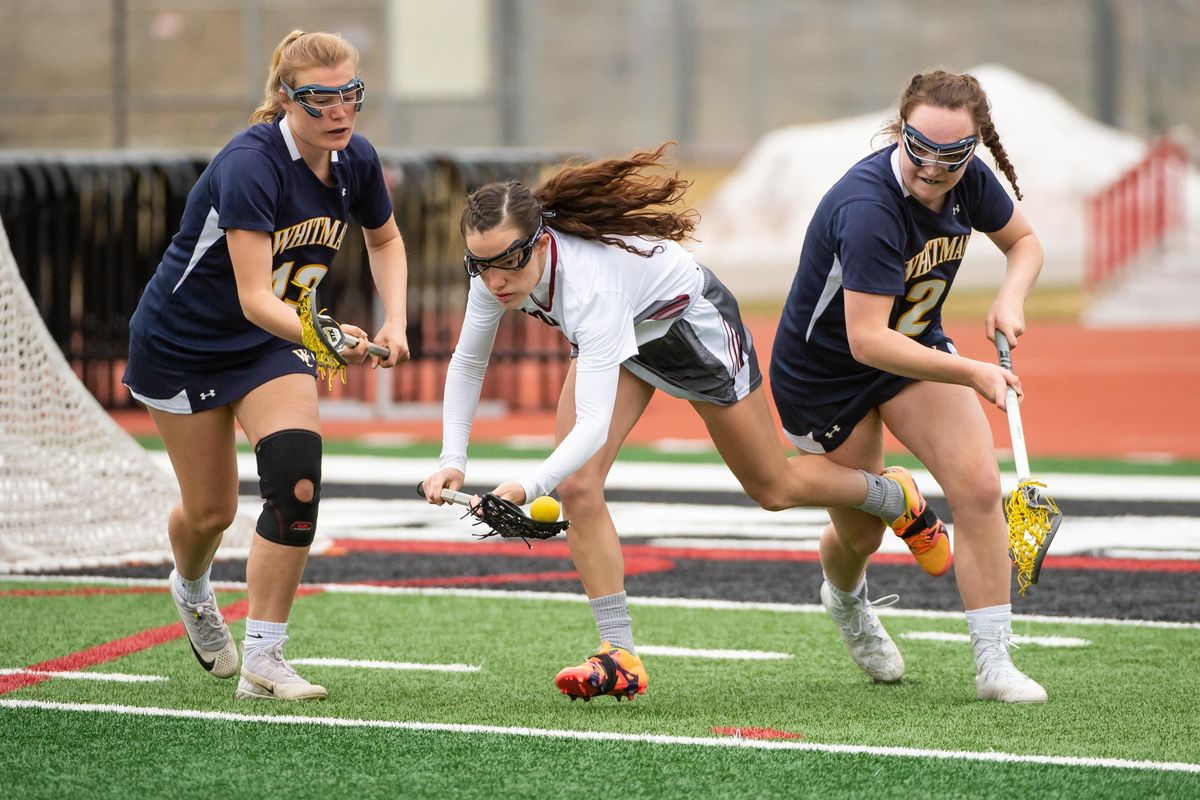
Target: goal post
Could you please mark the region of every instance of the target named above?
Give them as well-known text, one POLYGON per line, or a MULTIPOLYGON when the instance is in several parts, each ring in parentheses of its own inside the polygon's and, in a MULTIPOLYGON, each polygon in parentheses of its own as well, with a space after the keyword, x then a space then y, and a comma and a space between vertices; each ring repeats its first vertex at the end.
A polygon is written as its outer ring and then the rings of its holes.
MULTIPOLYGON (((0 573, 20 573, 90 567, 136 562, 163 562, 172 557, 167 529, 167 515, 179 496, 173 478, 109 416, 76 376, 47 329, 17 267, 4 226, 0 223, 0 400, 0 573)), ((254 525, 240 516, 223 540, 222 557, 248 548, 254 525)))

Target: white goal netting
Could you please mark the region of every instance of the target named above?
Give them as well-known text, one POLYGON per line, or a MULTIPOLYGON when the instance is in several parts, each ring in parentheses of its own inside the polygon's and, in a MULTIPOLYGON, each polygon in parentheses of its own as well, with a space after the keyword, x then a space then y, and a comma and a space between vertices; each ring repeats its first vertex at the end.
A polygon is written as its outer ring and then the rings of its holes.
MULTIPOLYGON (((112 419, 77 378, 45 326, 17 268, 4 227, 0 224, 0 439, 0 573, 27 572, 145 561, 164 561, 170 557, 166 518, 178 495, 174 480, 112 419)), ((226 533, 221 553, 248 548, 254 525, 241 519, 226 533)))

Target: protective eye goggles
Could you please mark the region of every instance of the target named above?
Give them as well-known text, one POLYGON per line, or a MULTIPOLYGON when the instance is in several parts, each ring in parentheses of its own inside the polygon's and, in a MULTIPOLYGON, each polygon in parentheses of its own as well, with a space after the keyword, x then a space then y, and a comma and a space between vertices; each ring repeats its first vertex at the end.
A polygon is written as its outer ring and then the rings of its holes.
POLYGON ((978 143, 978 136, 973 135, 949 144, 941 144, 934 142, 906 123, 902 127, 902 139, 905 151, 912 163, 919 167, 926 166, 942 167, 953 173, 967 163, 978 143))
POLYGON ((488 258, 480 258, 471 253, 469 249, 464 249, 464 267, 469 277, 476 277, 489 269, 498 269, 508 271, 518 271, 524 268, 530 260, 535 246, 545 230, 544 225, 539 225, 538 229, 527 239, 517 240, 504 251, 488 258))
POLYGON ((281 80, 280 84, 289 99, 301 105, 310 116, 317 118, 322 117, 323 111, 344 104, 353 105, 356 112, 361 110, 365 94, 365 82, 357 76, 341 87, 329 87, 317 85, 306 85, 293 89, 281 80))

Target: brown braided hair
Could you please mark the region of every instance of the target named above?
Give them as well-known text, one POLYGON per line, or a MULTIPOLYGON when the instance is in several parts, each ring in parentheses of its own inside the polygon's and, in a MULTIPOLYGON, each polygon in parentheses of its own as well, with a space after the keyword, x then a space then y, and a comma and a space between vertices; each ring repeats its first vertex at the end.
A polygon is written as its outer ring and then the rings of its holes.
POLYGON ((954 110, 966 108, 970 113, 981 140, 991 153, 997 167, 1005 176, 1013 188, 1018 200, 1024 199, 1017 183, 1016 171, 1011 163, 995 129, 991 116, 990 102, 978 80, 970 74, 959 74, 936 69, 914 75, 901 96, 899 104, 899 116, 884 127, 880 133, 891 137, 892 141, 897 141, 900 137, 902 125, 914 108, 921 104, 954 110))
POLYGON ((356 48, 338 34, 320 32, 308 33, 298 30, 294 30, 283 38, 275 48, 265 87, 263 103, 250 115, 249 124, 269 123, 284 114, 280 99, 281 81, 295 87, 295 75, 303 69, 315 67, 335 67, 347 61, 352 62, 357 70, 359 54, 356 48))
POLYGON ((507 223, 524 236, 531 236, 541 224, 561 232, 613 246, 647 257, 662 249, 642 250, 618 237, 624 236, 679 241, 692 238, 699 214, 692 208, 670 209, 681 202, 690 182, 674 174, 651 174, 647 170, 661 163, 673 142, 666 142, 653 151, 639 151, 626 158, 611 159, 565 167, 534 191, 517 181, 489 183, 477 189, 468 196, 460 221, 460 232, 486 232, 507 223))

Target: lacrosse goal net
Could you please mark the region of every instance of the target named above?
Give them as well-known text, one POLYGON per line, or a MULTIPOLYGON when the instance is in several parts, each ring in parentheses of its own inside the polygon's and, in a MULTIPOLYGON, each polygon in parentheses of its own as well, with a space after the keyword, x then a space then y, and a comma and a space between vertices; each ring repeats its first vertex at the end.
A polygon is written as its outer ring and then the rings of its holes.
MULTIPOLYGON (((160 562, 171 558, 166 519, 178 496, 173 477, 114 421, 79 380, 47 330, 19 272, 3 227, 0 223, 0 425, 0 574, 92 567, 141 561, 160 562)), ((254 525, 240 518, 225 535, 221 553, 248 548, 254 525)))

